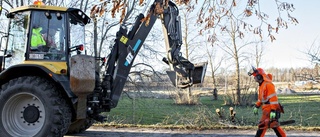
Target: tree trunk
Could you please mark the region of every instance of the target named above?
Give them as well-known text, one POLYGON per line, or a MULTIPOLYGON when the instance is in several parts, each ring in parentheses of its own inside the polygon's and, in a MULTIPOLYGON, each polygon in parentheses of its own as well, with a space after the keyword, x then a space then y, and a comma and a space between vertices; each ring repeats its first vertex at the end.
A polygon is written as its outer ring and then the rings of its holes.
POLYGON ((239 55, 238 50, 236 42, 236 26, 232 23, 234 23, 232 19, 231 21, 231 29, 232 27, 231 35, 234 53, 234 57, 236 64, 235 63, 236 67, 236 96, 234 102, 235 105, 240 105, 241 103, 241 97, 240 80, 240 72, 239 55))

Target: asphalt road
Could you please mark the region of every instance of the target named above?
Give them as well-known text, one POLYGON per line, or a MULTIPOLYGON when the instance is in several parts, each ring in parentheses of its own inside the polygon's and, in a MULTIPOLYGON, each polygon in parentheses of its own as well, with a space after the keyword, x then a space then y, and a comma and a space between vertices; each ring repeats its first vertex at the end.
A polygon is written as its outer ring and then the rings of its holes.
MULTIPOLYGON (((80 134, 70 135, 64 137, 254 137, 256 131, 252 130, 234 130, 230 129, 226 130, 201 130, 203 131, 195 130, 182 130, 174 129, 176 130, 164 129, 141 128, 114 128, 110 127, 106 128, 100 127, 91 127, 86 131, 80 134)), ((320 137, 320 131, 318 132, 300 131, 286 131, 288 137, 320 137)), ((273 130, 269 129, 265 137, 276 137, 276 136, 273 132, 273 130)))

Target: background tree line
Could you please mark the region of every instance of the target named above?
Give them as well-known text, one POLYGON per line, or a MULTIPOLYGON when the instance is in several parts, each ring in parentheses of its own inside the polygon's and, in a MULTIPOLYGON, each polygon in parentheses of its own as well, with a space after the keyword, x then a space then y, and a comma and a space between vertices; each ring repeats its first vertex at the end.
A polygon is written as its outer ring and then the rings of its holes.
MULTIPOLYGON (((263 69, 268 73, 273 74, 273 82, 290 83, 294 84, 296 82, 303 81, 307 82, 312 81, 319 84, 320 80, 319 65, 317 64, 312 68, 307 67, 301 68, 272 68, 274 67, 263 69)), ((146 71, 142 74, 134 73, 131 77, 131 84, 127 84, 127 87, 143 87, 142 90, 159 91, 166 89, 174 90, 173 86, 166 75, 162 73, 158 72, 154 73, 147 70, 143 70, 146 71)), ((225 90, 236 89, 236 83, 235 79, 236 79, 235 71, 230 71, 227 75, 223 69, 216 72, 214 81, 211 76, 207 74, 203 84, 194 85, 194 89, 206 91, 210 90, 211 92, 215 88, 222 90, 221 93, 223 93, 227 85, 230 88, 225 90)), ((253 79, 247 75, 248 70, 243 68, 240 72, 240 78, 243 83, 240 87, 243 89, 248 86, 253 87, 257 86, 253 79)))

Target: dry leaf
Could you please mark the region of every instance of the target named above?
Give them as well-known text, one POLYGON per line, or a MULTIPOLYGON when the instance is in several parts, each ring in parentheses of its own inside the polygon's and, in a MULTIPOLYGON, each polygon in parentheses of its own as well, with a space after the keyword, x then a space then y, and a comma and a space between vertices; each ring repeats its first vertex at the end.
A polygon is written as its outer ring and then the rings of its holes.
POLYGON ((160 3, 157 2, 155 7, 154 12, 156 14, 162 14, 164 11, 163 7, 161 7, 160 3))
POLYGON ((122 8, 122 11, 120 19, 120 23, 122 23, 123 19, 124 21, 126 10, 126 8, 122 8))
POLYGON ((141 6, 143 4, 144 0, 139 0, 139 5, 141 6))
POLYGON ((149 25, 150 17, 152 13, 148 13, 148 15, 139 21, 143 22, 147 22, 145 23, 147 27, 149 25))
POLYGON ((99 13, 100 18, 105 12, 105 9, 101 9, 99 13))
POLYGON ((95 9, 97 6, 98 5, 94 5, 91 10, 90 13, 90 17, 95 17, 93 16, 97 13, 95 13, 95 9))
POLYGON ((248 9, 247 10, 246 8, 244 12, 247 17, 251 16, 252 15, 252 11, 248 9))

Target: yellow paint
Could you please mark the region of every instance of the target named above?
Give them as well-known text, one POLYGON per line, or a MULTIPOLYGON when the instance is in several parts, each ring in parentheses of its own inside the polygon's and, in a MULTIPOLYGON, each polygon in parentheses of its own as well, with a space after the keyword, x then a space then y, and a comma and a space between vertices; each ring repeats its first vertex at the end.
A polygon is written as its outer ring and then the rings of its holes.
POLYGON ((61 11, 65 11, 69 8, 63 7, 54 6, 38 5, 29 5, 27 6, 23 6, 11 9, 10 12, 11 14, 11 12, 15 12, 27 10, 50 10, 61 11))
POLYGON ((68 70, 67 69, 67 65, 66 62, 54 62, 38 61, 25 61, 21 64, 30 64, 39 65, 44 67, 48 69, 52 72, 56 74, 61 74, 61 70, 64 69, 68 70))
POLYGON ((127 43, 128 39, 128 38, 124 36, 123 35, 120 39, 121 42, 125 44, 127 43))

